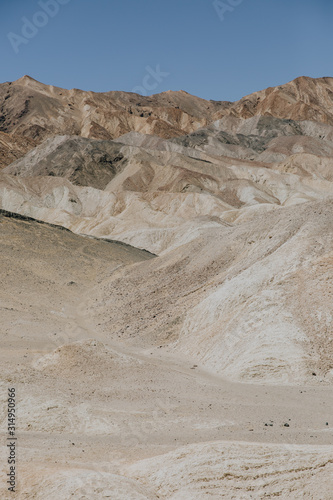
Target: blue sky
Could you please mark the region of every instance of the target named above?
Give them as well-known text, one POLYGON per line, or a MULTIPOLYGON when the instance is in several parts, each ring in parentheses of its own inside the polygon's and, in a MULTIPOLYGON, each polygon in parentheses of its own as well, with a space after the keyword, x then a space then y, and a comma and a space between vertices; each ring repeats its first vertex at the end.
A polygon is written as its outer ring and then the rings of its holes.
POLYGON ((27 74, 42 82, 62 87, 98 91, 118 90, 142 92, 148 94, 181 89, 207 99, 224 100, 236 100, 254 91, 284 83, 302 75, 315 77, 332 76, 333 20, 333 0, 219 0, 169 0, 1 0, 0 13, 1 40, 0 47, 0 82, 11 81, 27 74))

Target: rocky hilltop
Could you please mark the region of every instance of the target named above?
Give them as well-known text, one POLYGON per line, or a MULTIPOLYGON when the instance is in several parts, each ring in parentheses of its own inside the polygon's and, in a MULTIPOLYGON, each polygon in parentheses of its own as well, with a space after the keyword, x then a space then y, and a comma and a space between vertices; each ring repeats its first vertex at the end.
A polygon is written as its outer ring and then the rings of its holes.
POLYGON ((184 91, 174 92, 170 91, 147 97, 138 94, 115 91, 103 93, 88 92, 77 89, 67 90, 49 85, 45 85, 27 76, 25 76, 14 82, 0 84, 1 119, 0 126, 1 131, 11 133, 16 132, 28 137, 39 141, 55 134, 61 134, 80 135, 87 138, 104 139, 112 139, 131 131, 136 131, 155 134, 165 138, 181 135, 190 132, 209 123, 216 112, 228 104, 205 100, 191 95, 184 91))
POLYGON ((217 117, 228 115, 244 118, 249 118, 256 115, 267 116, 296 120, 310 120, 333 125, 333 78, 329 77, 315 79, 307 77, 300 77, 284 85, 268 88, 245 97, 234 103, 225 111, 218 111, 217 117))
MULTIPOLYGON (((184 91, 170 91, 146 97, 137 94, 118 91, 98 93, 74 89, 68 90, 40 83, 27 75, 16 81, 0 84, 0 132, 22 136, 39 142, 54 135, 77 135, 87 138, 106 140, 112 140, 130 132, 154 135, 167 139, 188 134, 227 116, 245 119, 257 116, 264 116, 301 121, 306 120, 333 125, 333 78, 314 79, 302 77, 284 85, 254 93, 234 103, 223 101, 208 101, 191 95, 184 91)), ((1 165, 8 164, 12 158, 2 159, 1 165)), ((4 155, 2 144, 0 151, 4 155)), ((16 141, 20 144, 20 136, 16 141)), ((31 141, 30 148, 34 145, 31 141)))

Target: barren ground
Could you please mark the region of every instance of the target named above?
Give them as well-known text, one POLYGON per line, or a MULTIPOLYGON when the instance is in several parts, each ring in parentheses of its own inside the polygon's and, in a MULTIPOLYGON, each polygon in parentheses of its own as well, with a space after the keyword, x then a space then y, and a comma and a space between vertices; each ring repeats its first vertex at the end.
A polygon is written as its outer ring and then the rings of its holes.
MULTIPOLYGON (((326 385, 265 385, 232 383, 193 364, 186 356, 154 348, 121 342, 117 336, 104 334, 94 323, 95 319, 85 313, 105 277, 129 266, 149 265, 154 259, 148 254, 127 246, 90 239, 44 224, 1 216, 1 304, 3 340, 1 354, 2 437, 5 443, 7 385, 17 390, 18 466, 18 499, 160 499, 242 498, 332 498, 333 448, 332 421, 333 395, 331 387, 326 385)), ((11 499, 2 481, 1 498, 11 499)), ((1 463, 6 463, 6 446, 2 444, 1 463)), ((7 468, 1 467, 2 478, 7 468)))

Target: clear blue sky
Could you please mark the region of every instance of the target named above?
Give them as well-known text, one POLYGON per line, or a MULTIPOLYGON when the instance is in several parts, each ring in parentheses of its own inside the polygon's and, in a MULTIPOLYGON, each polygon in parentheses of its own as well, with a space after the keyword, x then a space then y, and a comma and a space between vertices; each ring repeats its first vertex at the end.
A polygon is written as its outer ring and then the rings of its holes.
POLYGON ((130 91, 139 86, 148 94, 182 89, 206 99, 225 100, 236 100, 256 90, 284 83, 302 75, 315 77, 332 76, 333 20, 333 0, 221 0, 220 17, 214 7, 214 0, 48 0, 53 4, 54 14, 36 15, 42 11, 39 1, 47 4, 47 0, 1 0, 0 13, 1 38, 0 51, 0 82, 11 81, 27 74, 42 82, 66 88, 78 88, 97 91, 119 90, 130 91), (148 66, 155 70, 158 64, 163 75, 157 78, 149 75, 148 66), (23 37, 24 17, 40 27, 26 28, 23 37), (223 16, 223 3, 230 7, 223 16))

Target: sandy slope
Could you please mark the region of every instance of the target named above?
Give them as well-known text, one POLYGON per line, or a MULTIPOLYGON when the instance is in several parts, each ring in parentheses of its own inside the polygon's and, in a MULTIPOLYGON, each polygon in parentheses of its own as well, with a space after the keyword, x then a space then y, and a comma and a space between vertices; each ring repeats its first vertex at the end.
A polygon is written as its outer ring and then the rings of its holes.
MULTIPOLYGON (((194 365, 191 358, 146 344, 144 336, 136 339, 135 346, 121 341, 114 325, 103 332, 90 312, 90 305, 99 289, 104 295, 104 281, 108 275, 113 291, 110 298, 119 308, 119 274, 132 276, 146 265, 153 270, 159 260, 133 248, 80 237, 69 232, 27 220, 17 220, 1 216, 2 289, 1 296, 3 339, 1 354, 2 401, 8 384, 16 387, 18 395, 19 449, 20 457, 18 467, 20 483, 17 499, 110 498, 114 499, 201 498, 203 493, 209 498, 272 498, 278 494, 283 498, 330 498, 333 452, 331 415, 333 404, 331 388, 324 385, 268 386, 231 383, 194 365), (38 247, 31 244, 38 239, 38 247)), ((128 321, 132 314, 128 300, 124 298, 128 321)), ((5 403, 1 412, 2 430, 5 425, 5 403)), ((6 449, 3 445, 1 453, 4 465, 6 449)), ((9 498, 2 485, 1 498, 9 498)), ((156 268, 166 266, 161 262, 156 268)))

